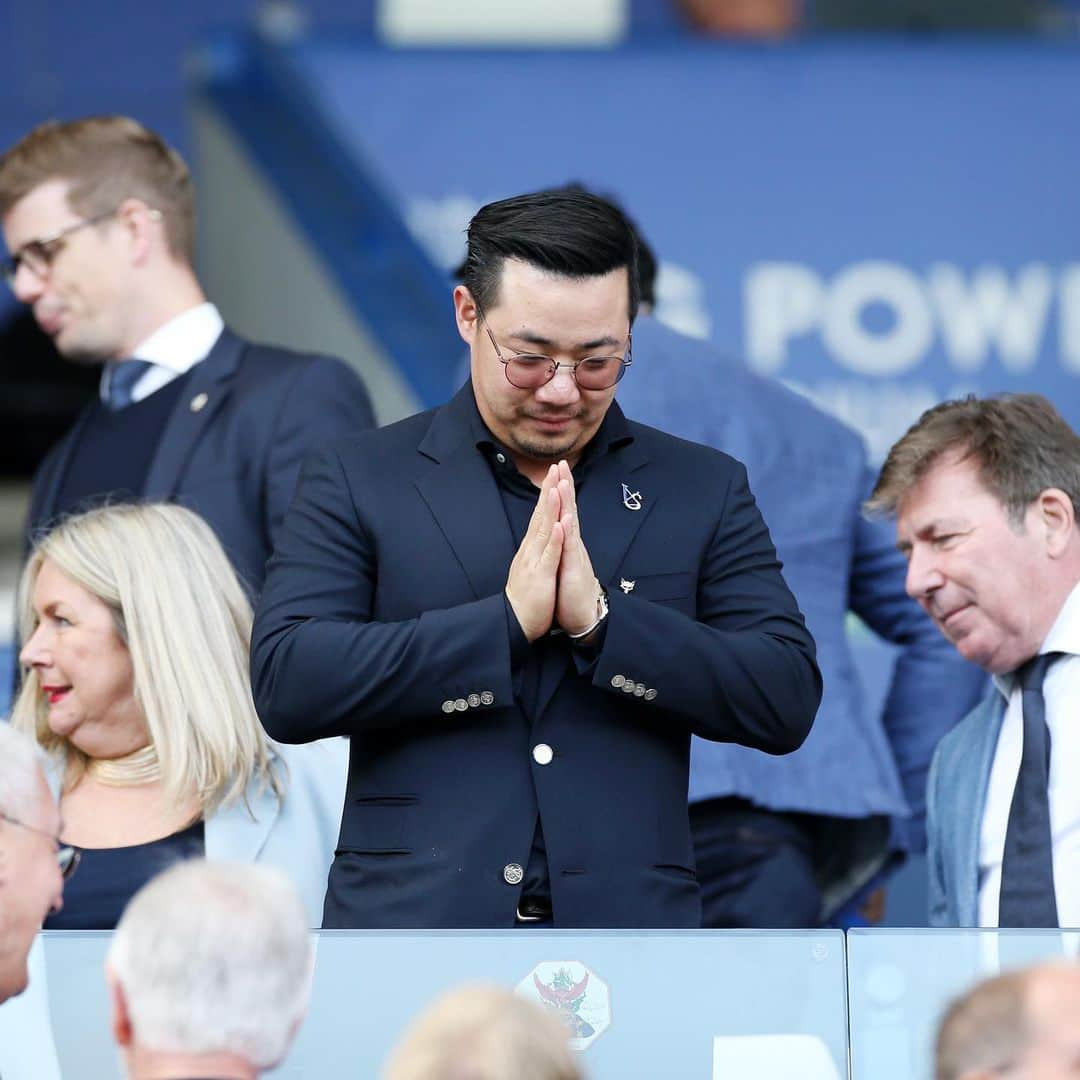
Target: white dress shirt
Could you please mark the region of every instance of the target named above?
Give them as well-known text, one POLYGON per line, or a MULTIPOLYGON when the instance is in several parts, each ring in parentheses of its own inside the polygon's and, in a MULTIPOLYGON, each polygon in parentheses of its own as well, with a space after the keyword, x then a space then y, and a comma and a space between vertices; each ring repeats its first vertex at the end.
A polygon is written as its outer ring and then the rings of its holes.
MULTIPOLYGON (((206 357, 224 328, 223 320, 215 305, 205 302, 175 317, 160 327, 135 349, 132 358, 147 361, 155 365, 144 373, 135 384, 132 393, 132 402, 141 401, 185 373, 206 357)), ((102 400, 107 402, 109 382, 116 363, 107 363, 102 373, 99 392, 102 400)))
MULTIPOLYGON (((1043 687, 1051 746, 1049 777, 1049 801, 1055 893, 1060 926, 1080 928, 1080 783, 1076 777, 1080 768, 1080 583, 1071 592, 1038 653, 1067 653, 1049 667, 1043 687)), ((1020 767, 1023 740, 1022 693, 1014 672, 993 679, 1007 703, 990 773, 980 833, 978 858, 979 868, 978 922, 982 927, 997 927, 998 921, 1003 855, 1010 807, 1020 767)))

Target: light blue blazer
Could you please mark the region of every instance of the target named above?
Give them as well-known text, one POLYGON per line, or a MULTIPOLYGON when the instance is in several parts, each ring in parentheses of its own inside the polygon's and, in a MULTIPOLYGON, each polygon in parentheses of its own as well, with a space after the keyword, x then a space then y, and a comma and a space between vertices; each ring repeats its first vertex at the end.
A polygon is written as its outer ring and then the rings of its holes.
POLYGON ((983 700, 951 731, 942 739, 934 755, 928 775, 927 804, 928 857, 930 925, 944 927, 974 927, 978 925, 978 857, 980 832, 991 768, 1005 711, 1005 699, 993 685, 983 700))
MULTIPOLYGON (((260 863, 281 869, 299 890, 312 928, 320 927, 329 868, 333 858, 341 819, 348 762, 348 741, 343 739, 330 739, 300 746, 274 744, 275 761, 288 769, 285 799, 280 803, 272 792, 249 787, 246 800, 240 800, 208 817, 205 824, 206 857, 210 859, 260 863)), ((57 798, 61 781, 60 769, 52 769, 48 780, 57 798)))

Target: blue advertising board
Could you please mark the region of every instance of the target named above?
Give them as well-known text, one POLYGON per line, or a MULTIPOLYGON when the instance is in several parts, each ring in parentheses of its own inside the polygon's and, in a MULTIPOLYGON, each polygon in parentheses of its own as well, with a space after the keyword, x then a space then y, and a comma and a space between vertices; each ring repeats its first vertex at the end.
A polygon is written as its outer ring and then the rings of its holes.
POLYGON ((449 270, 463 254, 463 226, 479 204, 518 192, 577 180, 620 199, 661 257, 659 315, 687 332, 711 338, 755 368, 796 384, 864 433, 876 461, 926 406, 956 394, 1034 389, 1050 396, 1074 426, 1080 426, 1080 268, 1074 186, 1080 171, 1080 48, 1057 42, 833 38, 770 47, 670 40, 607 52, 389 51, 359 41, 311 40, 287 56, 291 73, 358 163, 378 178, 436 264, 449 270))

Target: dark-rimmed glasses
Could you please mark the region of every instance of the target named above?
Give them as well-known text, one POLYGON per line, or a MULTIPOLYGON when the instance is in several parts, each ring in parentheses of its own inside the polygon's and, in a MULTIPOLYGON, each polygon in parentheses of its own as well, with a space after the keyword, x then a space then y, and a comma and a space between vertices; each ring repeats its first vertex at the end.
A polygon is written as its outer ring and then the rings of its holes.
POLYGON ((61 844, 59 837, 47 831, 26 823, 5 813, 0 812, 0 818, 11 824, 46 837, 57 844, 57 858, 63 880, 68 880, 74 873, 81 859, 81 851, 76 847, 61 844))
POLYGON ((13 288, 19 268, 22 264, 37 277, 42 278, 48 275, 53 261, 63 248, 65 240, 72 234, 84 228, 98 224, 116 214, 118 210, 114 209, 75 223, 46 236, 29 241, 0 264, 0 272, 8 285, 13 288))
POLYGON ((523 353, 508 349, 515 354, 508 358, 503 356, 480 305, 476 304, 477 310, 498 359, 503 364, 505 377, 515 387, 521 389, 537 389, 551 381, 560 367, 570 368, 578 387, 587 390, 603 390, 613 387, 621 378, 626 368, 632 364, 632 338, 629 329, 627 349, 624 356, 614 355, 587 357, 578 361, 560 362, 547 355, 523 353))

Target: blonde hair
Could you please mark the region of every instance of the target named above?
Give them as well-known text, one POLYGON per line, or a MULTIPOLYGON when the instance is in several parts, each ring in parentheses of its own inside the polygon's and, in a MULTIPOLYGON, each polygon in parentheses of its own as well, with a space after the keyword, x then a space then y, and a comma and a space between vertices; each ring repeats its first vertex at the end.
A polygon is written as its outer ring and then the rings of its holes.
POLYGON ((1026 1001, 1030 978, 1030 970, 1019 970, 981 981, 951 1003, 940 1021, 935 1044, 935 1080, 959 1080, 964 1074, 978 1070, 991 1072, 1015 1065, 1023 1055, 1030 1041, 1030 1024, 1026 1001))
MULTIPOLYGON (((19 583, 19 613, 22 641, 28 641, 37 624, 31 596, 45 559, 108 606, 131 657, 135 697, 160 760, 166 793, 178 799, 196 792, 206 813, 243 796, 251 781, 270 786, 280 799, 285 788, 272 760, 272 745, 262 729, 253 704, 248 668, 252 609, 216 536, 199 515, 173 504, 107 506, 65 519, 37 542, 19 583)), ((45 750, 63 756, 66 764, 65 789, 75 786, 85 769, 87 756, 49 728, 48 713, 35 669, 26 670, 11 718, 15 727, 34 735, 45 750)))
POLYGON ((569 1029, 546 1009, 498 986, 465 986, 446 993, 415 1020, 393 1052, 383 1072, 383 1080, 582 1080, 582 1074, 569 1045, 569 1029))
POLYGON ((74 211, 87 217, 114 211, 126 198, 139 198, 162 215, 170 252, 189 263, 193 261, 196 225, 194 192, 189 170, 181 156, 158 135, 135 120, 124 116, 94 116, 68 122, 48 121, 37 126, 0 157, 0 216, 4 216, 18 201, 49 180, 60 179, 68 181, 68 203, 74 211))

